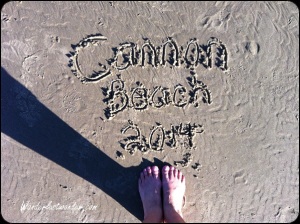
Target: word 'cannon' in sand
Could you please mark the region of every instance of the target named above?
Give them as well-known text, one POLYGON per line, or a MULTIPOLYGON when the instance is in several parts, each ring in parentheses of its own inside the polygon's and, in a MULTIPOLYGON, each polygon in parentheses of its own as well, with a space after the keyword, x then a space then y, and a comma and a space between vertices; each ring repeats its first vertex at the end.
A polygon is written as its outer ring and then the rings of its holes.
POLYGON ((133 43, 129 42, 120 44, 120 46, 116 48, 112 48, 114 51, 114 57, 106 60, 110 66, 110 68, 103 63, 98 63, 100 68, 95 69, 92 74, 84 74, 79 65, 78 56, 82 50, 90 46, 99 44, 99 42, 107 40, 107 38, 99 34, 95 35, 91 35, 80 41, 77 45, 73 45, 74 52, 70 52, 69 56, 70 58, 70 62, 69 66, 72 67, 72 72, 83 82, 97 82, 110 75, 113 69, 119 71, 124 70, 132 66, 139 66, 144 67, 147 65, 151 65, 156 68, 159 66, 166 66, 167 62, 171 67, 173 66, 178 67, 182 65, 189 69, 192 69, 196 67, 200 64, 205 68, 210 69, 214 68, 219 68, 223 71, 227 71, 228 67, 227 65, 228 55, 226 47, 219 39, 213 37, 208 40, 207 45, 199 45, 195 38, 190 40, 185 47, 179 47, 175 40, 173 38, 169 38, 162 45, 155 47, 148 38, 141 47, 133 43))

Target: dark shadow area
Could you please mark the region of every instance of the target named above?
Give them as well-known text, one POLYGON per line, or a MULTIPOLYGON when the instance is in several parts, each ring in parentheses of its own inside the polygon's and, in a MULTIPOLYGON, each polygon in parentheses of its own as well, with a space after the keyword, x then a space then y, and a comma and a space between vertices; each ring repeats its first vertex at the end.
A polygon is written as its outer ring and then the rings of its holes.
MULTIPOLYGON (((142 221, 143 215, 142 205, 138 191, 138 178, 140 173, 143 168, 153 163, 147 160, 143 160, 139 166, 133 166, 128 168, 124 168, 113 160, 83 137, 41 103, 37 99, 32 93, 16 80, 9 75, 4 68, 1 67, 1 132, 59 165, 91 183, 100 189, 115 200, 129 212, 142 221), (37 113, 37 121, 33 120, 28 120, 24 114, 24 105, 19 101, 24 98, 28 106, 33 105, 32 109, 37 113)), ((164 164, 156 159, 154 164, 160 167, 164 164)))

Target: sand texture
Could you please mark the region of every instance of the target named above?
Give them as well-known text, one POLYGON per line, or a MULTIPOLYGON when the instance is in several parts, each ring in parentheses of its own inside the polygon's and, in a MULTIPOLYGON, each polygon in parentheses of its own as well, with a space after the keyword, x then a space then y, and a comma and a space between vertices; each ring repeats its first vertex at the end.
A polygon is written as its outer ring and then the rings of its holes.
POLYGON ((151 164, 159 165, 170 164, 179 168, 187 178, 186 203, 183 212, 186 222, 290 222, 296 219, 299 213, 299 9, 291 2, 38 2, 16 1, 5 4, 1 11, 1 214, 8 222, 140 222, 143 217, 142 203, 139 197, 137 181, 141 170, 151 164))

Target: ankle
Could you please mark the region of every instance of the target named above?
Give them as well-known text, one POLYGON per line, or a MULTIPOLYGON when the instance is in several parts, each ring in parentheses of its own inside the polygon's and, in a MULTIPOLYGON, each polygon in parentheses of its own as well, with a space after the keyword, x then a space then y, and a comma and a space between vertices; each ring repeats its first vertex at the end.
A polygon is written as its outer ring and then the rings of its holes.
POLYGON ((144 217, 143 223, 158 223, 162 222, 163 219, 162 212, 158 213, 160 212, 151 212, 146 215, 144 217))
POLYGON ((175 210, 174 207, 170 206, 166 206, 168 207, 164 207, 164 221, 167 223, 185 223, 184 219, 183 221, 183 216, 181 210, 179 211, 180 210, 175 210))
POLYGON ((178 203, 175 203, 169 199, 168 201, 164 201, 163 206, 165 211, 172 213, 176 212, 177 213, 181 215, 182 217, 182 206, 178 206, 178 203))
POLYGON ((175 207, 171 204, 164 204, 164 213, 165 217, 175 217, 173 216, 178 215, 182 218, 183 218, 182 210, 180 209, 173 208, 175 207))

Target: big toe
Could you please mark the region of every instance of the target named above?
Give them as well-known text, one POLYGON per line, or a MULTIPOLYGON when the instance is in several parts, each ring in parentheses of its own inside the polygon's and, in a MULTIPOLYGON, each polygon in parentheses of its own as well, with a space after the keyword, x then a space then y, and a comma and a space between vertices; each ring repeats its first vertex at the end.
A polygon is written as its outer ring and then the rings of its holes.
POLYGON ((165 165, 162 169, 162 179, 165 180, 169 180, 169 173, 170 167, 167 165, 165 165))

